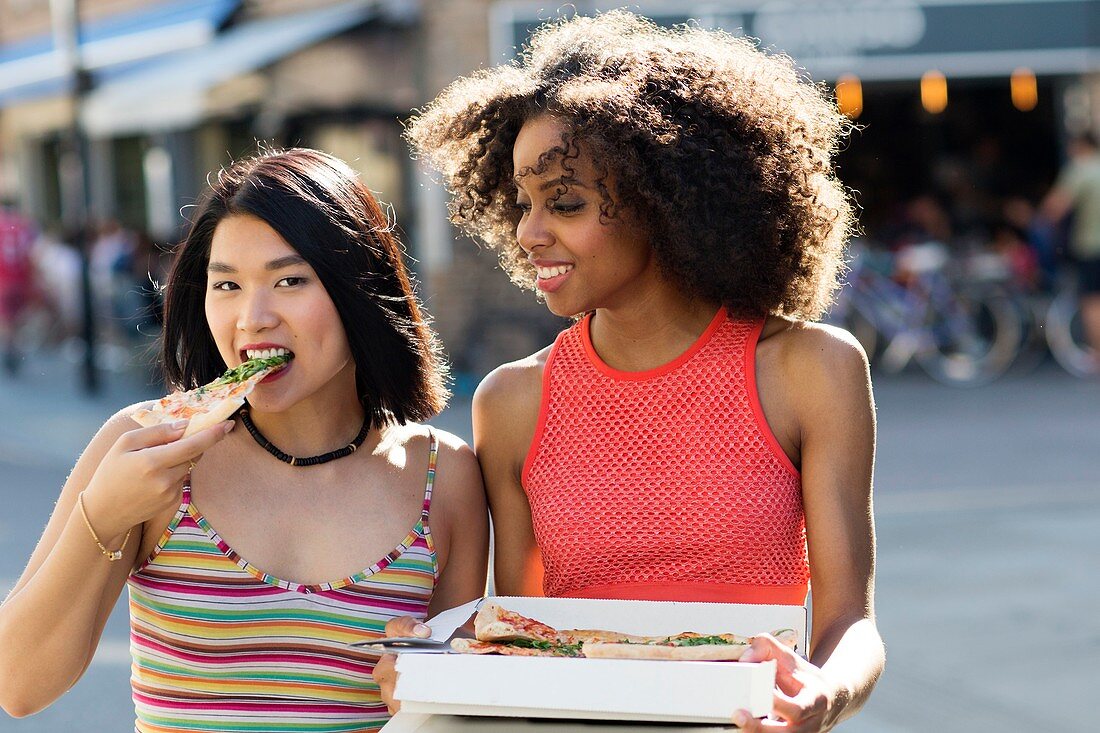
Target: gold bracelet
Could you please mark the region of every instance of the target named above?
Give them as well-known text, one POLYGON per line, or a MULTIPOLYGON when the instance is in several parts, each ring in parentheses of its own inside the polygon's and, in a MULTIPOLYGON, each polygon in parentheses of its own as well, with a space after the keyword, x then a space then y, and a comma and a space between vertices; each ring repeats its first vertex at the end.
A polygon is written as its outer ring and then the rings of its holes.
POLYGON ((112 551, 108 550, 101 542, 93 528, 87 516, 83 500, 83 490, 78 496, 78 502, 84 522, 97 546, 103 555, 107 557, 109 561, 113 562, 122 558, 122 554, 131 535, 133 527, 128 530, 125 536, 122 544, 118 550, 112 551))

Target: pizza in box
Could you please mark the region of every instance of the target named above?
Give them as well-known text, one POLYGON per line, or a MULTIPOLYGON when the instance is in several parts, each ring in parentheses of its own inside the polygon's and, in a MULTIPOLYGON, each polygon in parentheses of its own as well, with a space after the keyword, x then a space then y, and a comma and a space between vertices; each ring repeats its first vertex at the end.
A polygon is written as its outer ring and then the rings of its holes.
MULTIPOLYGON (((451 649, 457 653, 590 658, 704 661, 738 661, 751 644, 752 638, 731 633, 711 634, 688 632, 662 636, 645 636, 605 630, 574 629, 560 630, 502 607, 495 603, 486 603, 479 610, 474 619, 475 639, 457 638, 451 640, 451 649)), ((793 649, 798 641, 796 631, 789 629, 773 631, 773 636, 793 649)))

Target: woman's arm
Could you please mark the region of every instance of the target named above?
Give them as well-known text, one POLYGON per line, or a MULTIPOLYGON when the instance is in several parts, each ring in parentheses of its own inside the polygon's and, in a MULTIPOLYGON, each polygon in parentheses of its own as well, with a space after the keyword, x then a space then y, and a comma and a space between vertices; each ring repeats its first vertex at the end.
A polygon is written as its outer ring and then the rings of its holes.
POLYGON ((139 429, 124 410, 109 420, 89 444, 66 482, 46 528, 24 572, 0 609, 0 707, 17 718, 40 711, 67 691, 83 673, 91 659, 106 622, 143 544, 143 523, 179 501, 182 483, 191 462, 224 436, 230 423, 223 423, 181 440, 183 429, 164 425, 139 429), (135 530, 127 541, 121 559, 112 563, 97 547, 77 501, 81 494, 88 521, 104 548, 118 550, 131 527, 135 530))
POLYGON ((535 538, 529 503, 522 485, 522 469, 534 436, 541 400, 543 367, 548 349, 527 359, 500 367, 486 377, 474 393, 472 418, 475 449, 484 477, 494 530, 494 569, 495 593, 499 595, 543 596, 543 564, 535 538))
MULTIPOLYGON (((839 329, 799 323, 787 333, 780 363, 789 392, 786 399, 798 416, 803 499, 806 520, 812 591, 812 641, 809 664, 765 638, 754 644, 748 659, 776 658, 780 663, 775 711, 784 721, 773 725, 791 731, 826 731, 861 709, 884 667, 884 646, 874 621, 875 543, 871 493, 875 442, 875 417, 866 355, 854 338, 839 329)), ((746 730, 767 730, 774 724, 750 720, 746 730)))
MULTIPOLYGON (((461 447, 449 451, 452 466, 459 484, 458 488, 437 489, 439 499, 433 499, 431 511, 432 535, 437 524, 437 512, 446 518, 442 519, 451 547, 445 571, 440 566, 441 576, 428 611, 429 617, 482 595, 485 591, 486 561, 488 553, 488 520, 485 503, 485 487, 483 480, 484 461, 459 441, 461 447), (447 506, 438 506, 438 501, 448 501, 447 506)), ((387 654, 379 658, 372 675, 388 711, 393 715, 400 709, 400 702, 394 699, 394 690, 397 685, 397 655, 387 654)), ((430 628, 409 616, 400 616, 386 623, 386 636, 419 636, 426 639, 431 633, 430 628)), ((484 407, 483 387, 478 387, 474 400, 474 427, 475 445, 478 427, 478 405, 484 407)), ((497 554, 497 589, 499 593, 500 526, 496 525, 495 541, 497 554)), ((437 482, 444 476, 444 448, 441 444, 437 482)), ((505 544, 510 547, 510 541, 505 538, 505 544)))
POLYGON ((448 433, 437 431, 440 441, 436 481, 429 521, 433 536, 442 546, 436 546, 440 575, 428 611, 429 618, 444 610, 460 605, 483 595, 486 587, 489 539, 487 503, 480 469, 474 453, 463 441, 448 433))

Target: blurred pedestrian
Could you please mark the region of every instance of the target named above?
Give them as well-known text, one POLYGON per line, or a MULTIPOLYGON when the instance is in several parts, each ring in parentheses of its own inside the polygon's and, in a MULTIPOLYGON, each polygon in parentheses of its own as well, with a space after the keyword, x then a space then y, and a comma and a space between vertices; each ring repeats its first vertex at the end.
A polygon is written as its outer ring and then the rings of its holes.
POLYGON ((80 329, 83 309, 81 289, 81 256, 58 229, 46 228, 38 237, 33 248, 33 257, 43 303, 56 320, 52 330, 56 341, 77 337, 80 329))
POLYGON ((1069 160, 1051 190, 1041 204, 1041 211, 1048 220, 1056 223, 1072 213, 1073 217, 1069 241, 1069 252, 1077 268, 1081 317, 1086 339, 1092 347, 1095 371, 1100 374, 1100 144, 1092 133, 1083 133, 1073 137, 1069 145, 1069 160))
POLYGON ((404 269, 401 250, 377 201, 345 163, 315 150, 288 150, 241 161, 214 177, 168 279, 162 356, 168 382, 179 389, 196 388, 252 357, 286 354, 290 363, 259 384, 238 416, 184 438, 183 423, 139 428, 126 407, 108 421, 79 458, 27 567, 0 610, 0 705, 14 716, 30 715, 64 694, 85 671, 124 584, 129 587, 135 730, 143 732, 307 730, 322 733, 376 731, 389 719, 371 675, 377 655, 349 644, 380 637, 386 621, 398 614, 427 615, 482 595, 487 564, 488 520, 481 477, 474 455, 458 438, 417 423, 434 415, 445 404, 444 371, 404 269))
POLYGON ((35 226, 13 209, 0 203, 0 361, 4 370, 10 374, 16 374, 23 358, 18 349, 18 333, 24 314, 35 295, 34 268, 31 253, 36 234, 35 226))
MULTIPOLYGON (((853 210, 832 170, 831 156, 847 123, 829 100, 785 59, 760 52, 747 40, 690 26, 664 31, 643 18, 622 11, 555 23, 536 32, 522 61, 458 80, 413 120, 408 132, 416 153, 446 176, 455 221, 496 248, 514 281, 536 289, 553 313, 578 319, 549 347, 486 376, 473 398, 474 437, 493 512, 497 593, 652 600, 804 604, 812 577, 812 634, 809 662, 765 634, 757 637, 745 660, 779 662, 773 722, 734 717, 746 730, 826 731, 862 707, 883 666, 883 646, 873 618, 874 536, 871 506, 874 419, 866 356, 850 334, 811 322, 823 312, 834 289, 853 210)), ((377 669, 391 692, 394 672, 388 660, 377 669)), ((414 630, 403 620, 389 631, 414 630)))
POLYGON ((1050 293, 1055 288, 1058 272, 1058 258, 1054 226, 1037 212, 1035 205, 1024 196, 1012 196, 1003 201, 1003 222, 1018 234, 1031 252, 1030 258, 1035 264, 1035 287, 1039 292, 1050 293))
POLYGON ((135 257, 138 244, 136 233, 112 219, 100 223, 97 236, 91 247, 90 260, 90 277, 95 303, 95 309, 107 326, 107 332, 115 341, 125 343, 134 337, 131 326, 137 305, 136 294, 140 287, 135 276, 135 257))

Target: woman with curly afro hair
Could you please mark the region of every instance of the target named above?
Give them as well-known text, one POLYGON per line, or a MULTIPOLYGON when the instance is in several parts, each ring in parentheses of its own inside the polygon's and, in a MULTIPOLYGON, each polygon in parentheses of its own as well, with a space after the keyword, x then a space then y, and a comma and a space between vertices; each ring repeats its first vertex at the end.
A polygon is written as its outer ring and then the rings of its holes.
MULTIPOLYGON (((767 635, 755 638, 748 659, 779 661, 773 720, 756 720, 739 710, 734 719, 748 730, 826 731, 861 708, 882 669, 885 652, 873 618, 874 532, 871 502, 875 422, 866 355, 848 333, 813 322, 830 302, 852 220, 852 206, 832 170, 831 158, 849 125, 818 87, 802 79, 788 58, 762 53, 748 40, 693 27, 665 29, 625 11, 552 23, 536 32, 520 60, 457 80, 412 120, 407 134, 416 154, 440 172, 452 193, 452 221, 493 248, 516 284, 534 289, 553 313, 578 319, 551 346, 488 374, 473 398, 474 439, 488 491, 495 532, 495 584, 499 594, 805 605, 812 578, 812 638, 808 662, 767 635)), ((393 667, 389 659, 378 668, 385 695, 392 693, 393 667)), ((398 620, 386 631, 415 634, 412 623, 398 620)))

